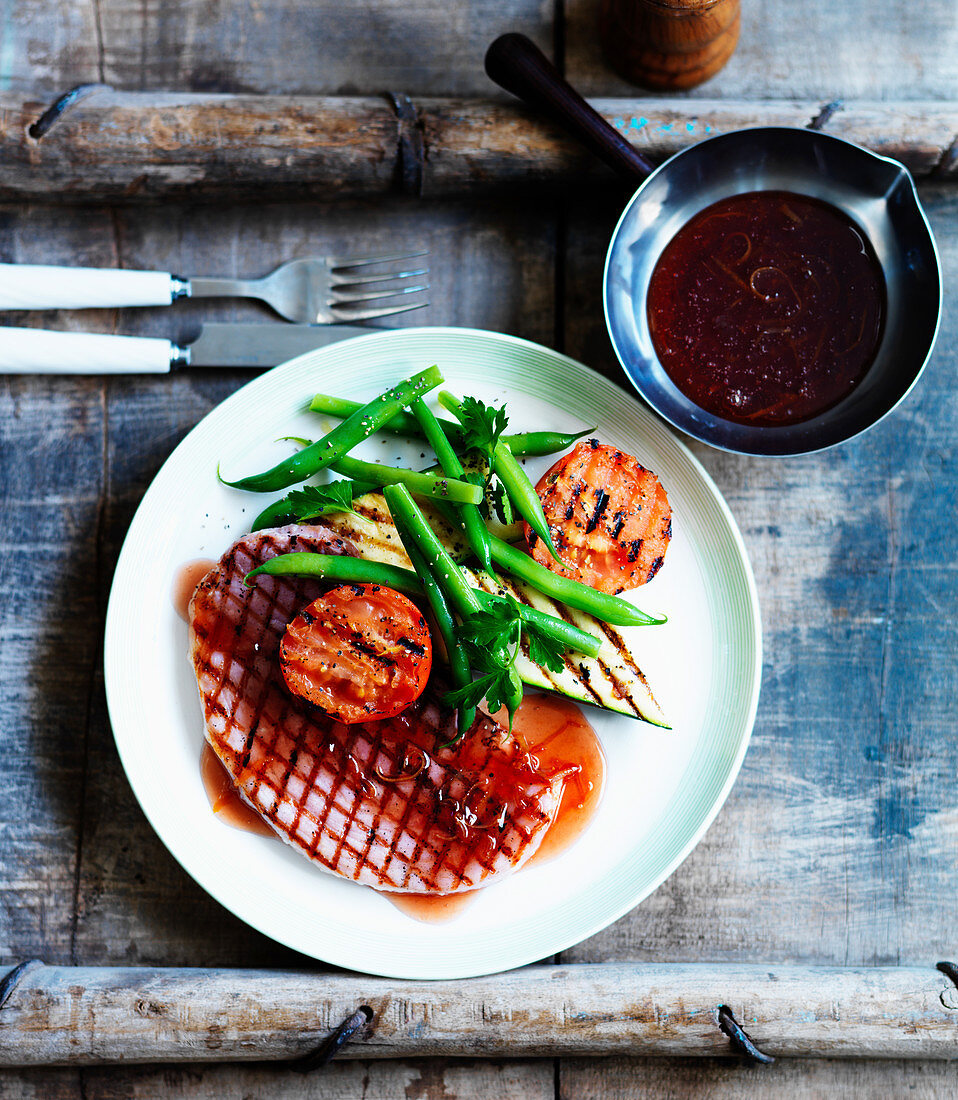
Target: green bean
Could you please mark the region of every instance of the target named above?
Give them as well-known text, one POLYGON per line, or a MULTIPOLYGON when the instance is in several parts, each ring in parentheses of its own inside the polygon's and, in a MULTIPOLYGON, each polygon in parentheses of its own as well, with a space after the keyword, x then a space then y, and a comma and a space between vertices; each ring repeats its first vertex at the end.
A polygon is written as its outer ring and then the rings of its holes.
MULTIPOLYGON (((330 555, 308 552, 293 552, 276 556, 249 573, 246 579, 262 574, 311 576, 339 582, 379 584, 415 596, 426 595, 430 600, 427 579, 436 579, 413 544, 414 554, 409 557, 417 564, 414 555, 422 562, 423 570, 415 572, 385 563, 343 555, 330 555)), ((525 604, 520 604, 520 616, 569 649, 596 657, 602 643, 595 636, 563 620, 525 604)), ((481 589, 473 589, 481 607, 488 607, 498 595, 481 589)), ((453 647, 461 655, 461 646, 453 647)), ((409 555, 409 544, 403 545, 409 555)))
POLYGON ((296 521, 297 517, 286 496, 266 506, 252 521, 250 529, 253 532, 274 527, 279 527, 296 521))
POLYGON ((307 479, 327 467, 389 421, 389 419, 411 402, 441 383, 443 379, 438 367, 434 366, 402 382, 356 410, 344 421, 321 439, 267 471, 232 482, 223 480, 225 484, 248 491, 265 492, 280 490, 307 479))
MULTIPOLYGON (((308 407, 312 411, 343 418, 349 417, 360 407, 360 403, 349 399, 322 394, 315 394, 308 407)), ((400 411, 382 429, 393 434, 422 438, 423 432, 416 418, 409 413, 400 411)), ((463 434, 458 425, 449 425, 460 438, 463 434)))
POLYGON ((556 561, 563 564, 554 545, 550 530, 543 511, 541 502, 535 487, 508 447, 501 440, 497 442, 493 455, 493 468, 514 506, 545 544, 556 561))
MULTIPOLYGON (((518 511, 542 540, 558 563, 563 564, 556 550, 535 488, 523 469, 505 443, 499 439, 492 453, 493 469, 518 511)), ((461 403, 455 396, 447 391, 441 391, 438 398, 441 405, 461 419, 461 403)))
POLYGON ((660 625, 667 621, 665 616, 655 617, 636 608, 625 600, 599 591, 574 579, 565 577, 546 568, 522 551, 490 535, 493 561, 502 569, 519 577, 551 598, 592 615, 601 620, 614 625, 634 626, 641 625, 660 625))
MULTIPOLYGON (((436 578, 429 569, 417 546, 412 540, 404 547, 415 569, 445 646, 450 673, 454 688, 461 688, 472 681, 472 672, 463 647, 458 643, 454 618, 436 578)), ((457 730, 460 737, 470 730, 476 716, 476 707, 459 707, 457 711, 457 730)))
MULTIPOLYGON (((562 433, 550 431, 535 431, 503 436, 503 440, 517 457, 547 455, 568 449, 580 438, 593 432, 595 428, 575 433, 562 433)), ((328 415, 346 418, 362 407, 359 402, 317 393, 310 403, 310 410, 328 415)), ((414 437, 423 437, 422 428, 413 416, 403 413, 399 413, 383 426, 383 430, 399 435, 414 437)), ((464 444, 465 434, 460 425, 440 420, 439 424, 454 446, 461 449, 464 444)))
POLYGON ((482 500, 482 489, 468 482, 446 477, 368 462, 345 456, 331 463, 331 468, 336 472, 355 479, 373 483, 379 486, 398 483, 404 484, 413 493, 420 496, 433 497, 461 504, 476 504, 482 500))
POLYGON ((245 583, 249 584, 250 578, 262 575, 294 575, 318 577, 337 582, 376 584, 412 595, 422 595, 423 588, 417 575, 410 570, 380 562, 375 562, 347 555, 330 555, 303 551, 276 555, 246 575, 245 583))
POLYGON ((434 575, 456 614, 461 618, 465 618, 481 609, 479 598, 458 566, 430 526, 404 485, 384 486, 384 495, 392 517, 405 547, 406 539, 402 537, 405 531, 418 547, 426 565, 434 575))
MULTIPOLYGON (((480 599, 455 562, 445 549, 405 487, 401 485, 391 485, 384 488, 384 496, 404 546, 409 539, 418 547, 427 567, 433 574, 456 613, 463 619, 482 609, 480 599)), ((509 667, 510 687, 504 700, 511 718, 522 699, 522 686, 510 655, 503 646, 495 646, 491 658, 504 668, 509 667)))
POLYGON ((509 448, 513 455, 518 457, 547 455, 568 450, 578 440, 595 432, 596 428, 592 427, 576 433, 562 433, 550 431, 536 431, 503 435, 502 440, 509 448))
MULTIPOLYGON (((428 442, 432 446, 443 472, 449 477, 462 480, 466 478, 464 469, 449 439, 444 433, 442 426, 423 400, 419 397, 411 406, 412 412, 422 429, 428 442)), ((489 534, 477 504, 463 504, 458 510, 464 532, 474 554, 487 571, 492 570, 489 542, 489 534)))
MULTIPOLYGON (((319 507, 315 512, 310 513, 304 512, 303 506, 292 501, 293 494, 289 494, 264 508, 251 523, 251 532, 298 522, 310 522, 325 515, 341 513, 344 509, 334 504, 319 507)), ((376 486, 367 482, 351 481, 350 486, 353 499, 371 491, 376 486)))

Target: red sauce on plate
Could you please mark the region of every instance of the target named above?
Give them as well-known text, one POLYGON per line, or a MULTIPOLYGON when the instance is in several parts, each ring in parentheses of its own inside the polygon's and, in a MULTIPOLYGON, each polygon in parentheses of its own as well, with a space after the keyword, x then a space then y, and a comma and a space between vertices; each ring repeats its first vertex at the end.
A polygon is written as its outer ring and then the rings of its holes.
MULTIPOLYGON (((516 714, 512 731, 532 758, 531 766, 548 774, 567 773, 559 806, 539 849, 526 866, 554 858, 573 844, 586 829, 600 803, 605 781, 605 757, 596 734, 578 706, 567 699, 544 696, 526 695, 516 714)), ((471 891, 463 894, 440 896, 383 893, 384 897, 409 916, 424 922, 441 922, 453 918, 474 900, 479 891, 471 891)))
POLYGON ((219 820, 232 827, 264 836, 273 837, 277 835, 261 816, 246 804, 237 792, 231 776, 209 745, 204 742, 200 762, 201 778, 212 810, 219 820))
MULTIPOLYGON (((565 779, 559 806, 540 847, 529 862, 541 862, 554 858, 573 844, 586 829, 600 803, 605 781, 605 756, 593 729, 578 707, 568 699, 527 695, 516 713, 513 732, 529 756, 528 762, 529 774, 564 775, 565 779)), ((233 827, 270 837, 277 836, 267 823, 241 799, 230 776, 208 744, 204 743, 200 763, 202 781, 213 811, 222 822, 233 827)), ((382 896, 413 919, 426 922, 442 922, 453 918, 473 901, 479 891, 444 896, 383 892, 382 896)), ((476 842, 482 844, 483 831, 476 828, 476 842)))
POLYGON ((403 913, 415 920, 427 923, 441 923, 452 919, 473 902, 480 891, 475 890, 467 892, 449 895, 440 895, 408 894, 393 892, 383 892, 382 896, 403 913))
POLYGON ((548 696, 526 696, 517 713, 513 731, 538 762, 540 769, 550 774, 569 769, 558 810, 541 845, 530 862, 544 862, 557 856, 575 843, 587 827, 598 807, 605 786, 605 757, 595 732, 578 706, 568 699, 548 696))
POLYGON ((886 291, 881 268, 868 240, 846 215, 825 202, 782 191, 759 191, 732 196, 707 207, 687 223, 666 246, 653 272, 647 296, 647 313, 653 344, 662 366, 682 392, 707 412, 734 422, 762 426, 796 423, 816 416, 846 397, 863 379, 877 352, 885 315, 886 291))
MULTIPOLYGON (((539 849, 526 866, 554 858, 573 845, 592 820, 605 788, 605 755, 592 727, 578 707, 568 699, 546 695, 527 695, 517 710, 513 731, 522 746, 529 752, 531 766, 550 774, 567 772, 558 809, 539 849)), ((473 901, 479 891, 437 897, 427 894, 384 893, 383 897, 416 921, 438 922, 451 920, 473 901)))
POLYGON ((188 611, 190 601, 197 586, 203 578, 216 563, 212 560, 203 558, 190 561, 181 566, 174 579, 172 595, 173 604, 178 616, 186 622, 189 618, 188 611))

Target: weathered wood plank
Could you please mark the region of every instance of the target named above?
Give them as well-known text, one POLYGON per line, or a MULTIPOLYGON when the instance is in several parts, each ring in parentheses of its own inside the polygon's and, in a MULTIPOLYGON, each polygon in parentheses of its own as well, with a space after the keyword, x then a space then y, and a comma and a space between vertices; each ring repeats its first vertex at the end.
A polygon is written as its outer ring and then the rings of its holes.
MULTIPOLYGON (((122 93, 103 87, 65 107, 57 120, 39 123, 48 105, 23 96, 0 92, 0 200, 131 202, 183 198, 205 200, 254 196, 344 198, 385 194, 409 187, 430 196, 536 188, 566 189, 610 178, 589 154, 516 104, 494 100, 420 99, 415 101, 416 123, 402 124, 386 97, 332 98, 122 93), (410 133, 423 142, 419 160, 403 142, 410 133), (415 170, 404 175, 400 168, 412 160, 415 170)), ((599 112, 653 159, 661 160, 704 137, 752 126, 805 126, 821 112, 820 101, 767 103, 696 101, 693 108, 650 99, 596 100, 599 112)), ((958 132, 958 106, 955 102, 849 103, 830 116, 824 130, 903 161, 917 174, 958 175, 958 158, 951 154, 958 132)))
MULTIPOLYGON (((698 848, 668 882, 620 922, 563 955, 563 961, 733 959, 895 964, 955 952, 954 855, 958 832, 954 793, 958 754, 951 728, 958 701, 958 679, 940 663, 958 648, 954 609, 958 600, 949 531, 958 501, 958 456, 952 427, 958 412, 953 380, 958 362, 958 309, 949 298, 937 351, 916 390, 896 413, 865 436, 827 453, 788 460, 751 459, 693 446, 737 516, 755 569, 765 630, 765 665, 758 719, 751 747, 728 803, 698 848)), ((605 336, 599 305, 603 245, 614 211, 588 216, 580 211, 569 222, 568 296, 578 307, 567 312, 567 350, 624 381, 605 336)), ((958 199, 943 186, 922 191, 939 243, 948 284, 958 275, 958 199)))
MULTIPOLYGON (((0 645, 0 727, 3 731, 5 777, 0 822, 0 952, 5 960, 39 952, 64 963, 74 957, 76 856, 80 840, 85 759, 92 679, 100 657, 97 534, 104 490, 102 461, 106 428, 100 380, 72 379, 52 388, 41 378, 7 377, 0 384, 0 498, 3 520, 0 542, 0 645)), ((109 220, 102 211, 68 213, 58 219, 58 233, 50 235, 45 254, 54 262, 115 263, 109 237, 109 220)), ((7 260, 29 245, 36 226, 29 217, 0 209, 0 256, 7 260)))
POLYGON ((83 1070, 74 1068, 62 1069, 44 1069, 6 1070, 0 1073, 0 1100, 83 1100, 84 1096, 82 1082, 83 1070))
POLYGON ((274 1066, 226 1066, 143 1068, 91 1068, 83 1072, 84 1100, 125 1100, 132 1095, 141 1100, 246 1100, 251 1097, 281 1097, 286 1100, 410 1100, 554 1100, 554 1071, 550 1062, 510 1060, 501 1064, 460 1060, 432 1060, 389 1062, 332 1062, 329 1066, 305 1076, 274 1066))
POLYGON ((679 1059, 606 1059, 599 1061, 571 1059, 561 1062, 557 1100, 579 1100, 584 1097, 606 1100, 631 1100, 635 1097, 692 1100, 783 1100, 881 1100, 907 1096, 916 1100, 943 1100, 958 1093, 958 1066, 946 1063, 883 1061, 867 1064, 824 1060, 782 1061, 770 1066, 754 1066, 709 1060, 679 1059))
POLYGON ((0 1016, 0 1064, 12 1066, 167 1062, 268 1061, 306 1055, 363 1005, 371 1022, 338 1052, 340 1059, 467 1056, 485 1058, 599 1054, 731 1056, 737 1054, 719 1027, 718 1007, 727 1004, 762 1052, 780 1057, 958 1059, 958 991, 950 979, 931 968, 815 968, 702 964, 676 965, 616 965, 531 967, 503 975, 459 981, 412 982, 345 973, 317 975, 305 972, 38 966, 24 975, 0 1016))
MULTIPOLYGON (((379 0, 369 5, 344 5, 333 0, 246 0, 229 4, 190 0, 143 5, 134 0, 71 0, 67 4, 35 0, 10 6, 1 30, 0 89, 61 91, 71 83, 101 79, 127 89, 334 94, 390 88, 414 94, 483 94, 489 86, 481 65, 485 48, 496 35, 507 30, 524 31, 546 48, 551 46, 553 7, 534 0, 505 0, 495 5, 476 0, 450 5, 435 0, 410 6, 397 0, 379 0)), ((882 20, 871 20, 855 5, 835 5, 819 0, 798 8, 784 0, 745 5, 740 43, 728 67, 692 95, 702 98, 767 98, 816 97, 947 99, 958 95, 953 60, 958 42, 953 6, 946 0, 929 0, 919 6, 897 1, 884 6, 882 20)), ((629 94, 630 86, 616 77, 601 56, 595 22, 598 0, 566 0, 564 38, 568 71, 588 94, 629 94)))
POLYGON ((88 0, 29 0, 21 3, 6 3, 0 7, 0 91, 11 89, 57 94, 73 84, 99 80, 100 76, 97 41, 96 5, 88 0))
MULTIPOLYGON (((33 0, 27 4, 10 5, 1 30, 0 87, 61 91, 70 83, 101 79, 127 89, 334 94, 390 88, 417 94, 482 94, 489 86, 481 62, 487 43, 504 30, 522 30, 548 49, 552 38, 552 7, 533 0, 507 0, 493 5, 477 0, 451 5, 434 0, 412 6, 393 0, 378 0, 372 5, 344 5, 332 0, 249 0, 228 4, 189 0, 143 5, 134 0, 71 0, 67 4, 33 0)), ((953 61, 958 42, 953 6, 946 0, 933 0, 919 5, 896 2, 884 6, 882 20, 871 20, 855 5, 835 5, 819 0, 798 8, 784 0, 745 5, 740 43, 728 67, 692 95, 704 98, 856 97, 861 98, 954 98, 958 92, 953 61)), ((564 40, 568 71, 588 94, 629 94, 630 86, 617 78, 601 56, 595 22, 598 0, 566 0, 564 40)))
MULTIPOLYGON (((883 18, 873 19, 867 5, 830 3, 826 0, 809 0, 797 7, 786 0, 763 0, 742 5, 742 27, 738 47, 727 66, 713 79, 687 94, 688 98, 766 99, 803 97, 895 99, 954 98, 958 95, 958 74, 954 62, 958 45, 958 24, 952 0, 926 0, 921 4, 891 3, 883 7, 883 18)), ((627 95, 631 85, 617 77, 602 57, 595 21, 600 0, 565 0, 566 73, 588 95, 627 95)))
POLYGON ((481 64, 487 44, 504 28, 522 30, 547 47, 551 39, 551 5, 534 0, 459 0, 454 4, 433 0, 410 4, 397 0, 379 0, 365 4, 343 3, 339 0, 248 0, 212 4, 203 0, 174 0, 145 6, 138 0, 100 0, 103 46, 103 79, 126 88, 307 93, 397 90, 414 93, 473 94, 489 87, 481 64))

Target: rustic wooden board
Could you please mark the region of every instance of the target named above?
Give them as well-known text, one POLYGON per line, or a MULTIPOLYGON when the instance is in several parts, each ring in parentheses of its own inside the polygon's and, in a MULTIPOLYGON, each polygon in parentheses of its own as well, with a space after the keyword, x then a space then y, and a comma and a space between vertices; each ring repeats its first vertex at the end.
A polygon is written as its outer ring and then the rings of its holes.
MULTIPOLYGON (((880 20, 867 5, 838 4, 817 0, 796 4, 783 0, 759 0, 742 4, 742 25, 739 45, 728 65, 714 78, 690 93, 673 95, 669 98, 747 98, 755 100, 798 97, 851 98, 958 99, 958 74, 954 61, 958 47, 958 21, 952 0, 925 0, 920 4, 884 4, 880 20)), ((564 0, 566 72, 587 95, 627 95, 630 85, 613 74, 602 57, 595 28, 599 0, 564 0)))
POLYGON ((437 0, 409 4, 394 0, 378 0, 373 4, 342 3, 337 0, 247 0, 226 4, 187 0, 144 6, 137 0, 101 0, 102 79, 126 88, 234 91, 337 92, 388 90, 469 94, 488 86, 481 63, 487 44, 504 28, 524 31, 547 46, 551 38, 549 10, 536 0, 459 0, 453 5, 437 0))
POLYGON ((128 89, 241 92, 338 93, 389 90, 472 94, 489 86, 481 68, 485 47, 503 28, 522 30, 547 46, 551 43, 550 14, 535 0, 464 0, 452 6, 436 0, 410 5, 388 0, 362 5, 325 0, 253 0, 225 3, 191 0, 146 4, 128 0, 34 0, 4 7, 0 23, 0 89, 62 91, 72 84, 100 80, 128 89))
MULTIPOLYGON (((696 449, 733 504, 756 565, 765 616, 768 661, 757 737, 727 809, 683 869, 639 909, 568 958, 743 959, 921 963, 955 952, 955 817, 953 590, 947 563, 955 513, 954 352, 958 323, 950 300, 941 345, 921 389, 889 425, 832 455, 784 464, 742 460, 696 449), (826 687, 838 692, 844 707, 828 706, 826 687)), ((0 497, 17 499, 1 546, 5 585, 0 604, 4 666, 0 712, 6 734, 7 796, 0 826, 9 857, 0 858, 0 957, 5 963, 39 952, 50 961, 289 964, 277 949, 228 919, 173 864, 138 813, 114 757, 94 667, 106 586, 122 528, 165 451, 240 375, 153 382, 10 379, 0 385, 0 497), (89 772, 72 735, 92 689, 89 772), (77 846, 82 849, 79 934, 74 944, 72 898, 77 846), (100 491, 117 502, 95 530, 100 491), (110 466, 94 456, 109 443, 110 466)), ((0 9, 0 91, 28 93, 40 103, 74 84, 106 78, 120 88, 207 92, 371 95, 387 88, 427 96, 493 94, 480 68, 484 45, 502 30, 524 30, 548 49, 554 5, 528 2, 409 5, 380 0, 361 5, 265 0, 135 5, 128 0, 32 0, 0 9)), ((603 1060, 599 1062, 531 1063, 348 1063, 303 1080, 258 1068, 11 1071, 0 1075, 0 1097, 67 1098, 398 1097, 841 1096, 950 1096, 958 1092, 954 1067, 942 1064, 787 1062, 763 1070, 701 1060, 603 1060)), ((890 0, 878 19, 865 4, 745 3, 741 45, 720 77, 678 101, 791 99, 956 100, 958 23, 952 0, 890 0)), ((487 207, 474 216, 465 204, 448 225, 447 297, 422 320, 500 326, 558 344, 614 372, 593 289, 615 207, 605 195, 606 213, 584 219, 581 201, 555 226, 548 211, 487 207), (552 298, 552 264, 564 290, 552 298)), ((171 266, 170 256, 261 272, 282 252, 330 234, 365 241, 363 208, 257 207, 242 211, 173 209, 166 234, 161 220, 96 211, 0 211, 0 259, 171 266), (218 244, 206 255, 194 236, 210 229, 218 244)), ((571 76, 592 96, 636 96, 599 59, 592 25, 596 0, 565 0, 557 33, 571 76)), ((171 314, 33 317, 39 323, 170 334, 171 314)), ((940 190, 930 200, 952 280, 957 266, 955 198, 940 190)), ((390 236, 394 218, 430 223, 389 202, 377 227, 390 236)), ((254 307, 217 309, 215 315, 266 317, 254 307)), ((200 313, 179 312, 175 329, 200 313)))
MULTIPOLYGON (((395 0, 356 5, 327 0, 244 0, 228 4, 186 0, 144 6, 132 0, 102 0, 95 5, 79 0, 34 0, 5 9, 0 56, 0 89, 59 91, 73 83, 100 79, 126 89, 343 94, 391 89, 416 94, 482 94, 489 86, 481 65, 486 45, 501 32, 517 29, 534 37, 545 49, 551 46, 553 5, 531 0, 465 0, 453 5, 434 0, 410 6, 395 0)), ((958 91, 954 62, 958 41, 954 9, 949 0, 929 0, 919 5, 899 1, 884 6, 882 20, 872 19, 855 5, 836 5, 820 0, 798 6, 785 0, 744 4, 740 44, 727 69, 694 94, 724 98, 859 97, 955 98, 958 91)), ((594 24, 598 0, 564 0, 564 50, 569 74, 590 94, 628 94, 630 86, 613 75, 601 57, 594 24)))
POLYGON ((385 1062, 339 1062, 306 1076, 273 1066, 208 1066, 126 1067, 8 1071, 0 1075, 0 1100, 156 1100, 247 1100, 251 1097, 292 1100, 454 1100, 555 1100, 554 1068, 549 1062, 513 1060, 498 1063, 458 1059, 385 1062))
POLYGON ((38 90, 53 94, 73 84, 99 79, 96 6, 87 0, 31 0, 25 3, 5 4, 0 11, 0 91, 9 89, 38 90))
POLYGON ((406 1061, 387 1063, 335 1063, 306 1077, 273 1067, 210 1067, 201 1072, 181 1068, 116 1070, 94 1069, 84 1071, 84 1100, 126 1100, 132 1087, 138 1100, 245 1100, 250 1097, 279 1097, 289 1100, 425 1100, 554 1100, 554 1074, 550 1063, 510 1060, 499 1064, 456 1059, 448 1061, 406 1061))
MULTIPOLYGON (((0 727, 4 732, 5 784, 0 817, 3 857, 0 861, 0 944, 5 955, 42 953, 67 963, 74 956, 76 855, 81 842, 80 823, 92 678, 100 660, 97 532, 102 514, 104 409, 97 380, 71 380, 53 390, 40 379, 7 377, 0 381, 0 491, 3 501, 3 534, 0 543, 0 573, 4 580, 0 602, 0 727)), ((110 264, 115 257, 96 229, 109 229, 109 219, 96 215, 63 219, 60 233, 50 239, 45 253, 56 263, 81 255, 88 263, 110 264)), ((31 236, 31 225, 11 212, 0 212, 0 257, 14 258, 31 236)))
MULTIPOLYGON (((49 106, 29 96, 0 93, 0 201, 137 203, 185 198, 196 201, 269 197, 347 198, 395 193, 435 196, 577 189, 590 196, 611 182, 611 174, 574 142, 511 100, 417 98, 404 103, 412 118, 401 122, 387 97, 289 97, 122 93, 100 86, 49 106)), ((807 126, 821 115, 821 104, 814 101, 767 102, 697 100, 693 106, 632 98, 594 101, 598 111, 653 161, 660 161, 706 137, 758 126, 807 126)), ((822 130, 903 161, 915 175, 958 176, 958 107, 954 104, 848 102, 821 121, 822 130)))
POLYGON ((906 1095, 915 1100, 945 1100, 958 1092, 958 1066, 946 1063, 885 1061, 868 1064, 809 1060, 782 1062, 770 1067, 752 1067, 728 1062, 697 1059, 564 1060, 555 1080, 548 1064, 510 1060, 503 1063, 434 1060, 387 1063, 335 1062, 323 1071, 304 1077, 270 1067, 141 1067, 74 1070, 11 1071, 0 1078, 0 1100, 127 1100, 131 1095, 140 1100, 242 1100, 251 1097, 276 1097, 285 1100, 354 1100, 358 1097, 392 1100, 594 1100, 628 1100, 663 1097, 685 1100, 777 1100, 879 1100, 906 1095))
POLYGON ((701 1061, 677 1059, 630 1059, 618 1061, 564 1060, 556 1100, 578 1100, 583 1097, 600 1097, 604 1100, 631 1100, 635 1097, 680 1097, 684 1100, 782 1100, 881 1100, 906 1096, 919 1100, 945 1100, 958 1092, 958 1065, 888 1061, 867 1065, 820 1060, 778 1062, 772 1066, 731 1065, 709 1060, 701 1061))
POLYGON ((751 1038, 766 1058, 903 1058, 958 1061, 958 990, 951 978, 931 968, 683 964, 631 964, 536 966, 467 981, 414 982, 345 973, 318 974, 307 971, 126 967, 49 967, 34 963, 22 973, 0 1016, 0 1066, 289 1060, 307 1056, 361 1008, 368 1022, 336 1055, 342 1059, 469 1056, 486 1058, 603 1055, 741 1056, 727 1038, 729 1019, 746 1024, 751 1038))

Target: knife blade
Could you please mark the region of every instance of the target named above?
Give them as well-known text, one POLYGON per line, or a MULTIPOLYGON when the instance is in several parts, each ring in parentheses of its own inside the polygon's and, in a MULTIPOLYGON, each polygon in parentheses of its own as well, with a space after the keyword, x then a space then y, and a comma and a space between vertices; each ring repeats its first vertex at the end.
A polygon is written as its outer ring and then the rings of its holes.
POLYGON ((203 325, 197 339, 183 345, 159 338, 54 331, 25 328, 0 327, 0 373, 101 374, 164 373, 183 367, 272 367, 304 353, 350 338, 390 330, 349 324, 319 325, 214 322, 203 325))
POLYGON ((345 324, 315 325, 255 323, 227 323, 216 322, 203 325, 199 337, 181 350, 187 353, 186 365, 196 367, 224 366, 269 367, 285 362, 307 352, 350 338, 389 329, 345 324))

